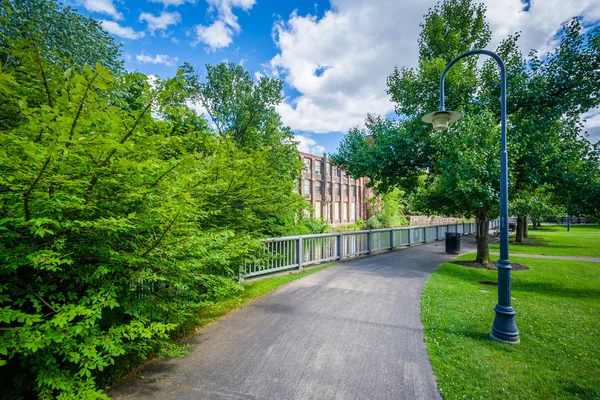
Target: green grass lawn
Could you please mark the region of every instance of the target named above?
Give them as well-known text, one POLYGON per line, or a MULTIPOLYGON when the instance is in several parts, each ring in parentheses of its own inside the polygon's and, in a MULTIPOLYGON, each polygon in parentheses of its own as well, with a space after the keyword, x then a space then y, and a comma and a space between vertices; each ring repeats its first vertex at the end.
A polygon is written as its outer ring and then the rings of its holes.
MULTIPOLYGON (((422 317, 427 347, 441 394, 446 399, 600 399, 600 263, 513 257, 512 261, 529 266, 530 270, 513 272, 513 306, 517 312, 516 321, 520 332, 521 344, 509 345, 489 339, 497 296, 496 287, 478 283, 485 281, 497 282, 497 271, 468 268, 448 263, 441 266, 428 280, 422 298, 422 317)), ((552 227, 547 232, 549 237, 555 238, 557 234, 552 227)), ((472 253, 457 259, 473 259, 472 253)))
MULTIPOLYGON (((536 245, 522 245, 514 243, 514 235, 510 237, 510 246, 509 251, 512 253, 535 254, 541 254, 567 256, 571 256, 600 257, 600 225, 571 225, 571 232, 567 232, 567 226, 551 225, 545 225, 536 230, 529 229, 529 238, 523 240, 526 242, 536 243, 536 245)), ((490 245, 490 251, 499 251, 499 242, 490 245)))

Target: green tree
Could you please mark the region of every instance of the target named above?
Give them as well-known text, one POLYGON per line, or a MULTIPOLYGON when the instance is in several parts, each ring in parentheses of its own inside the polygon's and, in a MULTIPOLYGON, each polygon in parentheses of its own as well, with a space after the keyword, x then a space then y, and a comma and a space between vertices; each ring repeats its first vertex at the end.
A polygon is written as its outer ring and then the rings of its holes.
POLYGON ((272 144, 273 140, 278 141, 278 137, 272 137, 276 132, 271 129, 264 129, 277 115, 274 111, 274 107, 282 101, 281 93, 283 84, 281 80, 262 76, 255 82, 249 73, 240 65, 231 62, 214 65, 206 64, 206 75, 204 79, 194 71, 192 64, 186 63, 180 68, 185 72, 184 77, 189 86, 191 99, 204 107, 215 126, 219 134, 229 136, 242 146, 251 147, 272 144))
MULTIPOLYGON (((477 68, 477 57, 471 57, 454 65, 446 79, 446 106, 469 116, 441 136, 420 121, 420 117, 438 106, 439 80, 442 70, 449 61, 463 52, 486 46, 491 34, 484 18, 485 7, 463 0, 447 0, 438 4, 426 15, 419 41, 419 62, 416 69, 396 68, 388 80, 388 89, 402 122, 385 122, 369 117, 364 131, 353 130, 345 139, 335 160, 354 173, 363 173, 385 187, 400 185, 412 192, 415 203, 425 211, 450 215, 476 216, 478 249, 477 261, 488 263, 488 228, 489 212, 497 212, 499 135, 497 127, 500 115, 499 92, 499 72, 495 63, 486 60, 482 68, 477 68)), ((510 178, 511 198, 541 185, 557 188, 564 187, 566 164, 577 148, 577 160, 593 160, 591 146, 580 134, 576 118, 599 103, 599 72, 598 29, 584 33, 576 19, 564 25, 564 32, 557 50, 538 59, 535 53, 526 62, 517 50, 518 34, 502 42, 497 51, 506 62, 509 82, 508 91, 510 178)), ((578 172, 586 175, 592 189, 597 168, 587 161, 590 171, 578 167, 578 172)))
MULTIPOLYGON (((282 80, 262 76, 256 82, 243 67, 234 63, 222 63, 215 65, 206 64, 206 75, 202 76, 188 62, 181 67, 182 75, 188 86, 185 93, 186 99, 204 107, 215 128, 215 134, 233 141, 239 149, 249 152, 264 149, 270 163, 262 167, 262 171, 254 170, 252 174, 263 174, 265 178, 271 176, 271 187, 278 188, 277 194, 270 199, 265 192, 265 198, 253 205, 262 209, 257 215, 262 222, 251 218, 238 220, 239 226, 255 225, 268 235, 294 234, 300 210, 310 207, 302 198, 293 192, 303 166, 298 157, 297 144, 289 127, 283 125, 280 117, 275 110, 275 106, 281 102, 282 80)), ((225 199, 215 199, 216 205, 225 199)))
POLYGON ((484 19, 485 8, 468 0, 447 0, 434 6, 426 16, 419 39, 419 62, 417 68, 396 68, 388 79, 388 91, 396 105, 396 113, 402 118, 402 122, 385 122, 368 118, 365 133, 351 132, 344 141, 337 156, 331 158, 346 166, 352 174, 367 169, 371 174, 366 176, 388 187, 399 184, 412 193, 417 209, 434 214, 476 216, 478 227, 476 235, 478 244, 477 260, 483 263, 489 262, 488 238, 489 212, 495 210, 499 191, 492 189, 497 186, 498 178, 489 168, 494 168, 497 163, 491 155, 496 146, 497 122, 474 101, 478 88, 477 58, 468 58, 454 66, 446 77, 446 103, 449 109, 468 110, 472 116, 455 125, 449 132, 437 133, 420 121, 420 117, 431 110, 437 109, 439 102, 439 79, 446 64, 462 52, 485 47, 491 36, 489 28, 484 19), (374 156, 360 161, 356 148, 374 156))
POLYGON ((45 59, 58 61, 69 60, 69 66, 75 66, 81 68, 86 64, 93 66, 98 63, 111 70, 118 71, 123 68, 123 62, 121 58, 120 46, 114 43, 114 39, 103 29, 100 23, 92 18, 87 18, 76 12, 70 7, 63 7, 61 3, 54 0, 3 0, 0 9, 0 48, 2 52, 0 59, 5 64, 10 58, 15 40, 27 37, 35 41, 35 50, 45 59))
MULTIPOLYGON (((576 17, 562 25, 562 34, 557 48, 541 57, 533 50, 526 60, 518 49, 519 34, 512 35, 501 43, 497 51, 505 61, 509 78, 508 109, 511 126, 511 140, 518 143, 511 153, 511 166, 514 176, 511 198, 529 197, 529 192, 541 186, 565 188, 564 175, 565 167, 572 163, 580 163, 593 149, 583 134, 579 120, 581 115, 599 104, 600 84, 600 28, 586 32, 576 17), (577 155, 570 154, 573 147, 582 149, 577 155)), ((487 60, 482 72, 482 97, 485 107, 499 117, 499 76, 496 65, 487 60)), ((597 171, 597 166, 589 165, 590 169, 580 171, 582 179, 597 171)), ((525 231, 523 223, 527 219, 526 214, 519 214, 518 231, 525 231)), ((567 185, 571 190, 579 191, 575 185, 567 185)))

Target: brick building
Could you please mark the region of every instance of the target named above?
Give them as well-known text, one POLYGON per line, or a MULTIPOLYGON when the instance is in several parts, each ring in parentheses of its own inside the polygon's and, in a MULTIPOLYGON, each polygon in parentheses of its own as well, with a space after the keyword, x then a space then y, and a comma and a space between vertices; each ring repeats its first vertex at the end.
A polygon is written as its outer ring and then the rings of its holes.
POLYGON ((312 204, 314 211, 312 216, 316 218, 322 218, 332 226, 350 224, 360 218, 364 220, 368 219, 367 199, 373 196, 372 190, 366 187, 367 178, 352 179, 347 173, 329 164, 326 153, 322 157, 300 152, 300 159, 305 165, 300 184, 299 193, 305 197, 312 204))

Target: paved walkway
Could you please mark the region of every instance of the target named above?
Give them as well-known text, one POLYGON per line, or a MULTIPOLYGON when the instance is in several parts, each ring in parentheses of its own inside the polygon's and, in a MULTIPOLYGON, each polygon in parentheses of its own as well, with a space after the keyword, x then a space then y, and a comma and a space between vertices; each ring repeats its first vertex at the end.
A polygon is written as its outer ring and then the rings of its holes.
MULTIPOLYGON (((552 259, 562 260, 577 261, 600 262, 600 258, 590 257, 563 256, 546 255, 534 254, 514 253, 510 252, 509 257, 524 257, 529 258, 552 259)), ((491 255, 499 255, 499 252, 490 252, 491 255)))
MULTIPOLYGON (((288 284, 228 315, 203 330, 188 342, 192 345, 189 356, 182 358, 168 358, 151 362, 141 371, 142 379, 128 381, 110 391, 109 395, 115 399, 208 399, 212 400, 239 399, 307 400, 350 399, 440 399, 424 343, 423 330, 420 318, 420 297, 423 286, 429 275, 437 266, 454 257, 444 253, 444 242, 437 242, 341 263, 288 284)), ((475 249, 474 238, 462 238, 463 252, 475 249)))

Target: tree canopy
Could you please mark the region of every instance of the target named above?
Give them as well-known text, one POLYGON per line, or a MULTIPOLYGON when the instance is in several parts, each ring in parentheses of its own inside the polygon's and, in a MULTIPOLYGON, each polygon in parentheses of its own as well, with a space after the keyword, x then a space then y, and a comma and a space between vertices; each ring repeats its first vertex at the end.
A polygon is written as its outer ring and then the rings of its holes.
MULTIPOLYGON (((388 79, 388 92, 395 104, 398 121, 390 121, 374 117, 367 118, 364 129, 354 129, 346 137, 332 160, 348 169, 354 175, 367 175, 384 192, 397 185, 412 193, 413 205, 426 212, 449 215, 478 216, 478 261, 487 262, 487 224, 489 212, 496 213, 499 197, 499 150, 500 89, 499 70, 494 60, 488 60, 479 66, 477 57, 468 57, 452 66, 446 78, 446 107, 463 113, 465 117, 444 133, 435 132, 420 120, 423 115, 439 107, 439 78, 448 62, 463 52, 486 47, 492 34, 484 18, 485 7, 467 0, 446 0, 434 6, 425 17, 419 39, 419 62, 416 68, 396 68, 388 79)), ((567 182, 575 175, 587 182, 584 191, 594 191, 598 168, 597 153, 581 131, 579 120, 581 114, 600 104, 600 65, 599 28, 584 31, 576 17, 563 25, 563 33, 556 50, 540 56, 534 50, 526 60, 518 50, 518 33, 501 42, 496 52, 506 61, 508 80, 508 143, 511 199, 542 185, 571 193, 568 197, 587 210, 597 209, 591 195, 581 195, 580 187, 567 182), (569 169, 576 169, 578 174, 568 174, 569 169)))
POLYGON ((5 63, 10 62, 9 56, 16 56, 12 50, 16 40, 28 37, 35 44, 34 49, 45 59, 57 61, 65 61, 65 66, 82 68, 86 64, 93 66, 98 63, 111 70, 116 71, 123 69, 123 61, 121 57, 120 46, 115 43, 113 38, 105 31, 97 20, 85 17, 69 7, 52 0, 4 0, 0 9, 0 48, 2 52, 0 59, 5 63))

